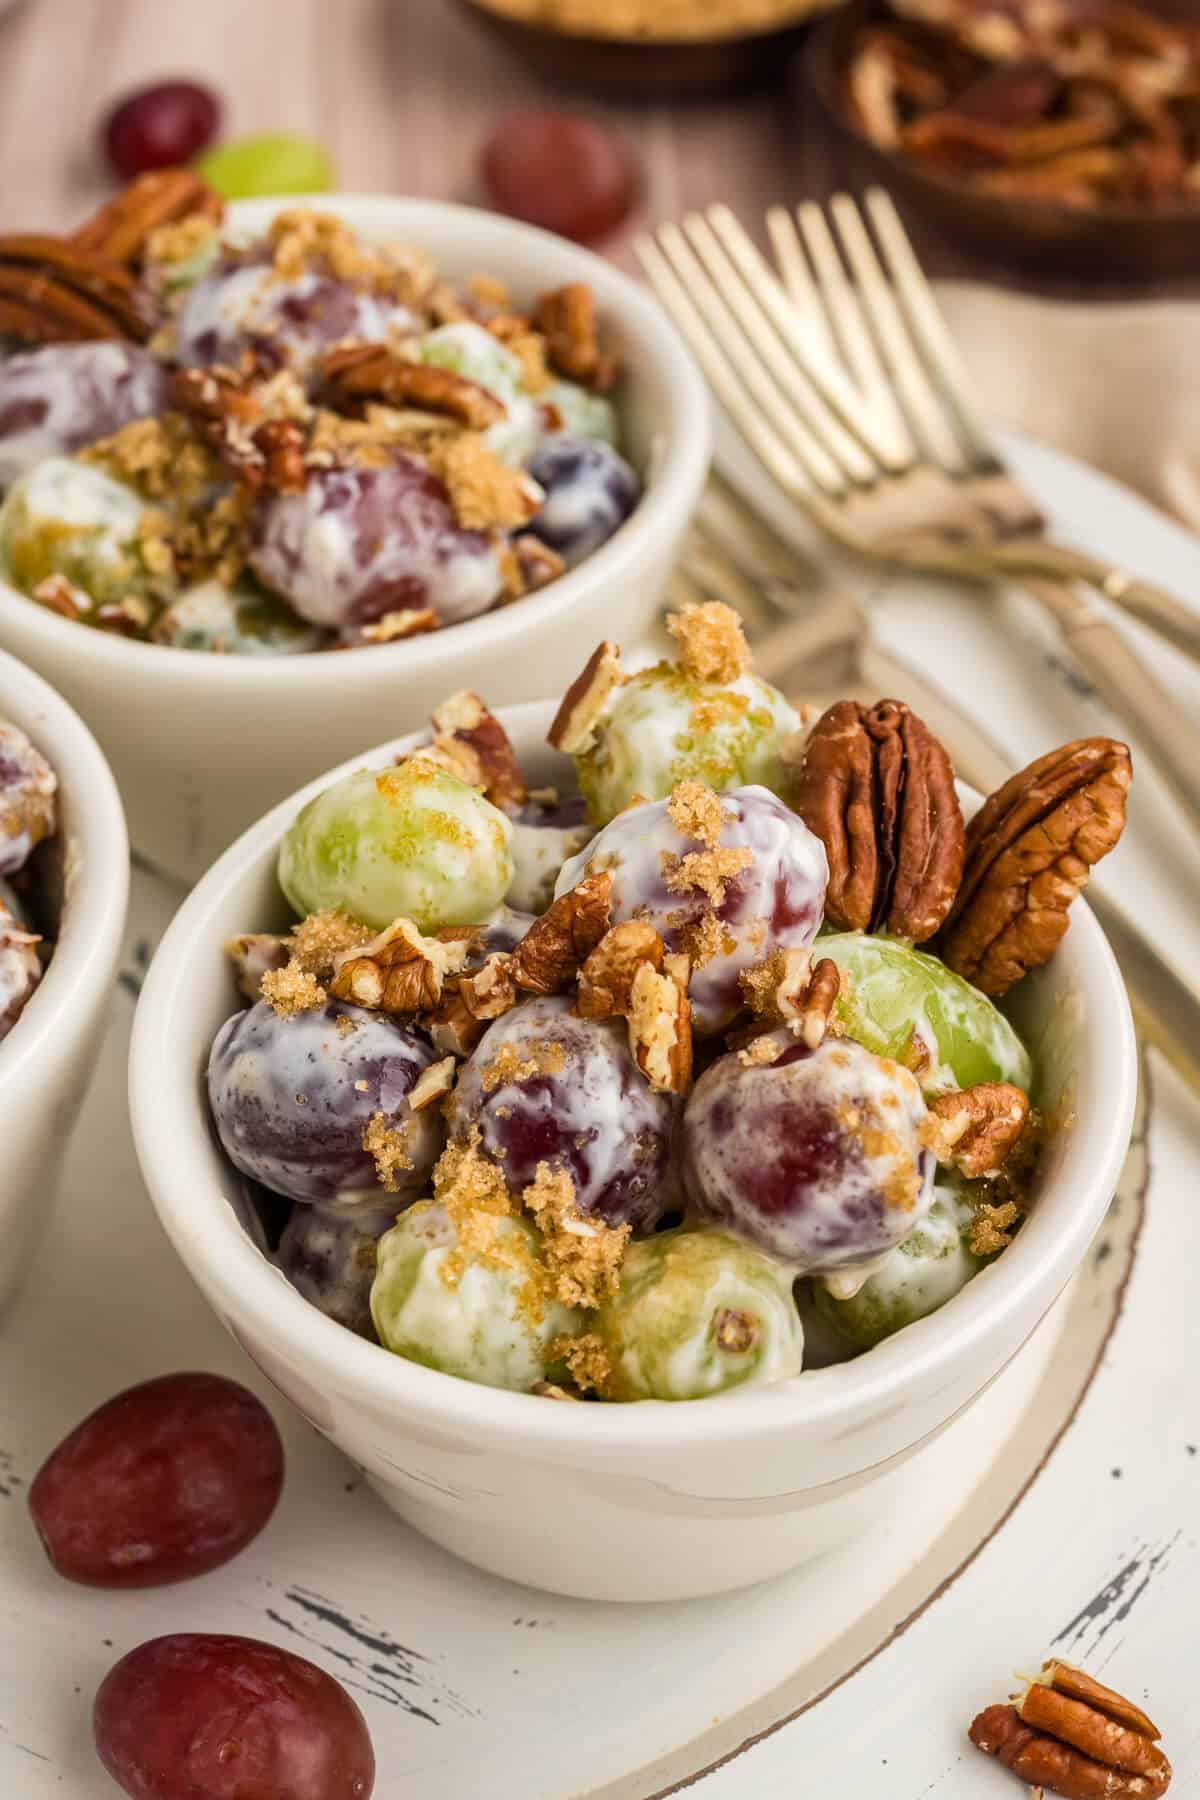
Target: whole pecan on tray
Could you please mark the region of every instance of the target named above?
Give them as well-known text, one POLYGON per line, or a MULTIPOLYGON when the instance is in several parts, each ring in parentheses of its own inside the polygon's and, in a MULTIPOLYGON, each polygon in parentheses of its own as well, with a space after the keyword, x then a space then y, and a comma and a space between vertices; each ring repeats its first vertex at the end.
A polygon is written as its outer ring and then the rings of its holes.
POLYGON ((921 719, 900 701, 882 700, 870 708, 847 699, 832 705, 813 727, 791 796, 795 809, 825 845, 830 871, 825 912, 832 923, 842 930, 884 930, 919 944, 936 934, 950 912, 963 871, 964 827, 949 756, 921 719))
POLYGON ((972 1744, 994 1757, 1037 1790, 1069 1800, 1157 1800, 1168 1790, 1172 1775, 1171 1765, 1158 1745, 1160 1731, 1140 1708, 1077 1668, 1052 1659, 1014 1704, 992 1705, 979 1714, 968 1729, 972 1744))
POLYGON ((1069 905, 1085 887, 1093 865, 1114 848, 1122 833, 1132 772, 1130 752, 1122 742, 1100 737, 1074 741, 1040 758, 1012 778, 985 802, 968 827, 963 881, 940 942, 943 961, 991 996, 1001 996, 1026 972, 1047 962, 1067 929, 1069 905))

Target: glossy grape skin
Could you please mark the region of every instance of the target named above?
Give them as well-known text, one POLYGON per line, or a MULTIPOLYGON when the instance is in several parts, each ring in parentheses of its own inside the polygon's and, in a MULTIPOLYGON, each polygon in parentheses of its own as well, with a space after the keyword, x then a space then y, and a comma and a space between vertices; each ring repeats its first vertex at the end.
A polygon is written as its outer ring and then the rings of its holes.
POLYGON ((968 1195, 941 1172, 929 1212, 903 1243, 889 1253, 853 1296, 839 1300, 819 1282, 814 1284, 814 1305, 843 1341, 863 1352, 912 1323, 935 1312, 962 1290, 984 1264, 970 1249, 968 1238, 975 1211, 968 1195))
POLYGON ((57 823, 57 779, 50 765, 20 728, 0 718, 0 881, 21 869, 39 842, 54 833, 57 823))
POLYGON ((36 463, 48 457, 68 453, 111 434, 133 420, 153 416, 166 406, 167 378, 163 364, 143 348, 122 342, 88 342, 48 345, 18 353, 0 362, 0 488, 5 488, 36 463))
POLYGON ((740 1386, 769 1384, 798 1375, 803 1367, 804 1334, 792 1296, 792 1271, 725 1232, 678 1227, 628 1246, 617 1293, 602 1306, 593 1324, 608 1354, 611 1376, 603 1397, 623 1401, 645 1400, 682 1401, 699 1399, 740 1386))
POLYGON ((442 481, 412 457, 398 453, 382 467, 336 467, 311 469, 302 491, 264 492, 253 517, 250 564, 261 581, 312 623, 338 630, 347 642, 360 641, 362 628, 392 611, 432 608, 442 625, 456 624, 486 611, 501 595, 504 584, 499 552, 486 533, 461 529, 455 519, 442 481))
POLYGON ((447 1374, 497 1388, 527 1392, 536 1382, 563 1372, 548 1363, 548 1350, 557 1337, 580 1331, 580 1313, 542 1294, 541 1240, 534 1226, 523 1216, 498 1217, 491 1226, 498 1254, 462 1247, 456 1227, 442 1206, 419 1202, 404 1214, 378 1245, 378 1270, 371 1294, 371 1310, 380 1341, 391 1352, 447 1374))
POLYGON ((370 1314, 370 1293, 376 1270, 378 1240, 394 1223, 400 1202, 395 1200, 389 1208, 373 1213, 342 1215, 311 1205, 297 1205, 281 1237, 277 1253, 278 1264, 294 1288, 319 1311, 359 1335, 374 1341, 375 1333, 370 1314))
MULTIPOLYGON (((723 948, 693 971, 690 988, 694 1031, 710 1037, 730 1024, 745 1005, 738 975, 780 948, 807 948, 820 926, 827 876, 825 848, 796 815, 763 787, 749 786, 730 790, 720 797, 729 818, 719 837, 721 847, 745 847, 753 858, 745 870, 727 879, 724 901, 714 911, 724 934, 723 948)), ((613 883, 611 915, 614 923, 639 917, 657 928, 670 950, 687 950, 690 929, 713 908, 701 890, 673 891, 667 887, 663 858, 680 858, 701 848, 696 841, 683 837, 670 820, 667 801, 629 809, 610 822, 560 873, 556 889, 560 895, 577 885, 586 872, 610 871, 613 883)))
POLYGON ((696 780, 719 791, 745 785, 761 785, 779 792, 782 780, 781 745, 799 726, 799 716, 778 690, 747 671, 730 683, 701 682, 675 664, 663 662, 635 674, 616 689, 598 723, 591 747, 576 759, 578 780, 592 818, 599 826, 614 818, 637 796, 650 800, 666 799, 679 781, 696 780))
POLYGON ((128 1653, 110 1670, 97 1693, 93 1713, 94 1740, 103 1767, 133 1800, 368 1800, 374 1788, 375 1760, 365 1719, 343 1687, 316 1665, 272 1644, 224 1634, 181 1633, 150 1640, 128 1653))
POLYGON ((223 255, 189 287, 176 320, 175 355, 183 366, 237 366, 247 351, 268 368, 287 366, 303 379, 313 375, 323 352, 346 338, 383 342, 391 331, 413 330, 417 320, 408 308, 365 292, 316 268, 285 279, 275 273, 266 251, 257 247, 237 257, 223 255))
POLYGON ((652 1091, 632 1059, 623 1022, 577 1018, 567 997, 538 997, 518 1005, 490 1026, 461 1072, 448 1112, 452 1137, 464 1138, 477 1126, 483 1151, 496 1161, 514 1192, 533 1182, 540 1162, 571 1175, 579 1210, 615 1225, 630 1223, 636 1231, 650 1231, 675 1200, 669 1161, 678 1103, 670 1096, 652 1091), (534 1071, 494 1081, 492 1066, 503 1052, 515 1053, 519 1063, 536 1063, 534 1071))
POLYGON ((71 1432, 43 1463, 29 1491, 29 1510, 55 1572, 74 1582, 105 1588, 143 1588, 189 1579, 221 1566, 246 1547, 268 1522, 279 1498, 284 1478, 284 1452, 275 1424, 256 1397, 239 1384, 212 1374, 179 1372, 129 1388, 102 1405, 71 1432))
POLYGON ((425 932, 485 921, 502 901, 513 879, 510 821, 475 789, 433 763, 415 756, 396 767, 379 772, 359 771, 332 785, 304 807, 281 841, 278 867, 281 887, 299 916, 338 906, 379 931, 403 914, 425 932))
POLYGON ((482 150, 482 172, 490 197, 498 209, 514 217, 584 243, 592 242, 611 233, 623 222, 635 203, 639 177, 630 152, 619 137, 594 121, 566 111, 530 111, 509 115, 497 124, 482 150))
POLYGON ((196 172, 223 197, 230 200, 291 194, 305 195, 331 191, 336 185, 336 176, 330 155, 317 140, 306 134, 293 131, 279 131, 249 136, 218 144, 198 159, 196 172))
POLYGON ((840 933, 822 938, 820 954, 834 960, 847 975, 835 1014, 845 1031, 877 1053, 908 1062, 914 1041, 924 1050, 924 1065, 918 1072, 923 1089, 929 1094, 991 1081, 1010 1082, 1028 1094, 1034 1081, 1031 1060, 1012 1026, 990 999, 932 955, 894 939, 859 933, 840 933))
POLYGON ((221 111, 216 95, 209 88, 187 81, 171 81, 144 87, 127 96, 110 112, 104 128, 105 149, 116 174, 128 181, 147 171, 188 163, 209 145, 219 128, 221 111))
POLYGON ((273 1191, 297 1201, 365 1212, 380 1210, 392 1200, 362 1139, 374 1116, 381 1113, 388 1128, 402 1134, 411 1167, 395 1172, 396 1194, 419 1192, 442 1148, 442 1127, 435 1106, 412 1115, 406 1097, 435 1056, 426 1038, 385 1016, 332 1000, 322 1007, 284 1019, 264 1000, 228 1020, 215 1037, 207 1069, 210 1106, 223 1147, 238 1170, 273 1191), (340 1019, 350 1019, 354 1030, 337 1029, 340 1019))
POLYGON ((927 1213, 933 1192, 934 1159, 920 1141, 926 1110, 915 1078, 899 1065, 877 1057, 851 1040, 829 1038, 814 1052, 781 1031, 770 1038, 781 1054, 773 1065, 746 1063, 737 1052, 725 1055, 702 1075, 689 1099, 683 1121, 683 1173, 688 1195, 699 1215, 791 1265, 796 1273, 823 1273, 865 1266, 903 1241, 927 1213))
POLYGON ((561 555, 570 567, 576 566, 607 542, 632 513, 641 495, 641 483, 631 467, 609 444, 577 438, 561 433, 547 438, 529 463, 529 472, 547 495, 529 529, 561 555))

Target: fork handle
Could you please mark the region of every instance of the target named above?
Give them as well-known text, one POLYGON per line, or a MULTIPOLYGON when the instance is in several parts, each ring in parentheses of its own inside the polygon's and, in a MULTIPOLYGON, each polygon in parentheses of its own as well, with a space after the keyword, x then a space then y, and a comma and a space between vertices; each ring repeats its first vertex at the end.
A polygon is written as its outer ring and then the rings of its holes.
POLYGON ((1200 729, 1109 621, 1101 617, 1074 591, 1056 583, 1029 581, 1025 588, 1054 616, 1075 659, 1102 697, 1110 703, 1164 778, 1195 829, 1200 830, 1200 729))
POLYGON ((1161 635, 1188 656, 1200 664, 1200 615, 1168 592, 1116 568, 1101 559, 1074 548, 1040 537, 1023 537, 989 543, 983 552, 991 566, 1017 574, 1043 575, 1056 581, 1083 581, 1120 608, 1161 635))

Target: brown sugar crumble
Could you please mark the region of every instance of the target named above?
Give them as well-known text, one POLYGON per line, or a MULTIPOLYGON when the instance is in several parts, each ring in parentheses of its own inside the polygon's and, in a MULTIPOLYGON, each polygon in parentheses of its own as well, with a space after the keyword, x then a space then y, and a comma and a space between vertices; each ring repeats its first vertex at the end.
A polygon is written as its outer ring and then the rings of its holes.
POLYGON ((499 1169, 481 1152, 478 1127, 473 1127, 467 1138, 447 1145, 433 1170, 432 1181, 434 1196, 457 1227, 470 1213, 480 1211, 500 1215, 511 1214, 513 1206, 506 1183, 499 1169))
POLYGON ((668 852, 664 854, 662 861, 664 878, 669 892, 680 894, 696 891, 702 892, 716 909, 725 902, 727 883, 754 865, 751 850, 741 846, 729 846, 688 853, 681 857, 668 852))
POLYGON ((679 928, 680 944, 694 969, 703 968, 719 955, 731 953, 735 947, 735 940, 732 934, 711 909, 705 908, 694 918, 684 920, 679 928))
POLYGON ((288 1018, 323 1007, 328 997, 325 988, 293 959, 282 969, 269 971, 263 975, 260 986, 261 996, 281 1018, 288 1018))
POLYGON ((218 222, 206 213, 197 212, 158 227, 149 234, 143 256, 146 265, 170 268, 186 262, 206 247, 217 236, 218 222))
POLYGON ((407 1131, 402 1127, 397 1128, 389 1123, 384 1113, 375 1112, 364 1129, 362 1141, 364 1149, 373 1157, 381 1185, 389 1192, 397 1192, 400 1188, 399 1173, 412 1171, 413 1164, 408 1151, 407 1131))
POLYGON ((610 1390, 612 1383, 612 1369, 608 1351, 601 1337, 596 1333, 586 1333, 576 1337, 565 1335, 554 1340, 549 1347, 548 1360, 552 1366, 558 1364, 565 1366, 574 1382, 583 1393, 590 1392, 602 1396, 610 1390))
POLYGON ((749 667, 750 656, 741 621, 734 610, 723 603, 714 601, 697 605, 691 604, 668 616, 667 628, 680 644, 680 661, 685 672, 698 681, 729 683, 736 681, 749 667))
POLYGON ((668 818, 681 836, 699 841, 710 849, 716 848, 721 832, 730 818, 715 791, 696 780, 686 780, 677 784, 672 791, 668 804, 668 818))
POLYGON ((504 462, 476 433, 466 432, 446 439, 430 455, 431 466, 445 484, 457 522, 466 530, 513 530, 527 523, 540 508, 542 492, 526 473, 504 462))
POLYGON ((480 1070, 480 1081, 485 1093, 490 1093, 499 1087, 532 1079, 539 1075, 556 1075, 565 1068, 566 1060, 563 1045, 554 1039, 533 1047, 530 1056, 523 1058, 513 1044, 503 1044, 492 1060, 480 1070))
POLYGON ((1005 1248, 1012 1240, 1012 1228, 1020 1218, 1020 1210, 1015 1202, 1010 1200, 997 1205, 981 1202, 977 1205, 969 1236, 969 1246, 973 1254, 980 1257, 990 1256, 1005 1248))
POLYGON ((328 979, 333 975, 339 957, 346 951, 361 947, 370 941, 373 935, 370 929, 341 909, 333 909, 310 915, 295 926, 287 942, 293 958, 301 969, 321 979, 328 979))
POLYGON ((615 1292, 631 1230, 627 1223, 615 1228, 581 1213, 577 1207, 575 1186, 568 1172, 538 1163, 534 1182, 525 1188, 521 1200, 543 1234, 545 1264, 554 1296, 565 1305, 596 1308, 615 1292))
POLYGON ((767 1034, 761 1033, 737 1051, 738 1060, 744 1066, 750 1068, 769 1066, 779 1059, 783 1046, 767 1034))

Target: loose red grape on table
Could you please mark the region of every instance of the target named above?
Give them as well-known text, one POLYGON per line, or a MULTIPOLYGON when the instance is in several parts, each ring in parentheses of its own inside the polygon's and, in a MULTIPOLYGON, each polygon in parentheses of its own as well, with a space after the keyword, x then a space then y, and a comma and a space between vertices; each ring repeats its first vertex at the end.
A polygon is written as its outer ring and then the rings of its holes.
POLYGON ((361 1712, 341 1685, 313 1664, 272 1644, 238 1636, 182 1633, 157 1638, 134 1649, 113 1667, 97 1692, 93 1717, 95 1747, 106 1770, 134 1800, 368 1800, 374 1788, 375 1762, 369 1733, 361 1712))
POLYGON ((597 240, 618 229, 633 208, 639 186, 637 169, 628 147, 616 133, 589 119, 564 111, 530 111, 510 115, 496 126, 482 150, 482 169, 489 196, 501 212, 585 243, 597 240))
POLYGON ((171 80, 141 88, 123 98, 109 114, 104 127, 104 145, 115 172, 127 181, 147 171, 188 163, 213 141, 221 122, 221 103, 211 89, 191 81, 171 80))
POLYGON ((219 1567, 245 1547, 264 1527, 276 1506, 283 1484, 284 1452, 276 1427, 258 1398, 237 1383, 216 1375, 186 1372, 163 1376, 117 1394, 78 1425, 48 1457, 30 1487, 29 1508, 49 1559, 59 1575, 87 1585, 114 1588, 144 1587, 181 1581, 219 1567))

